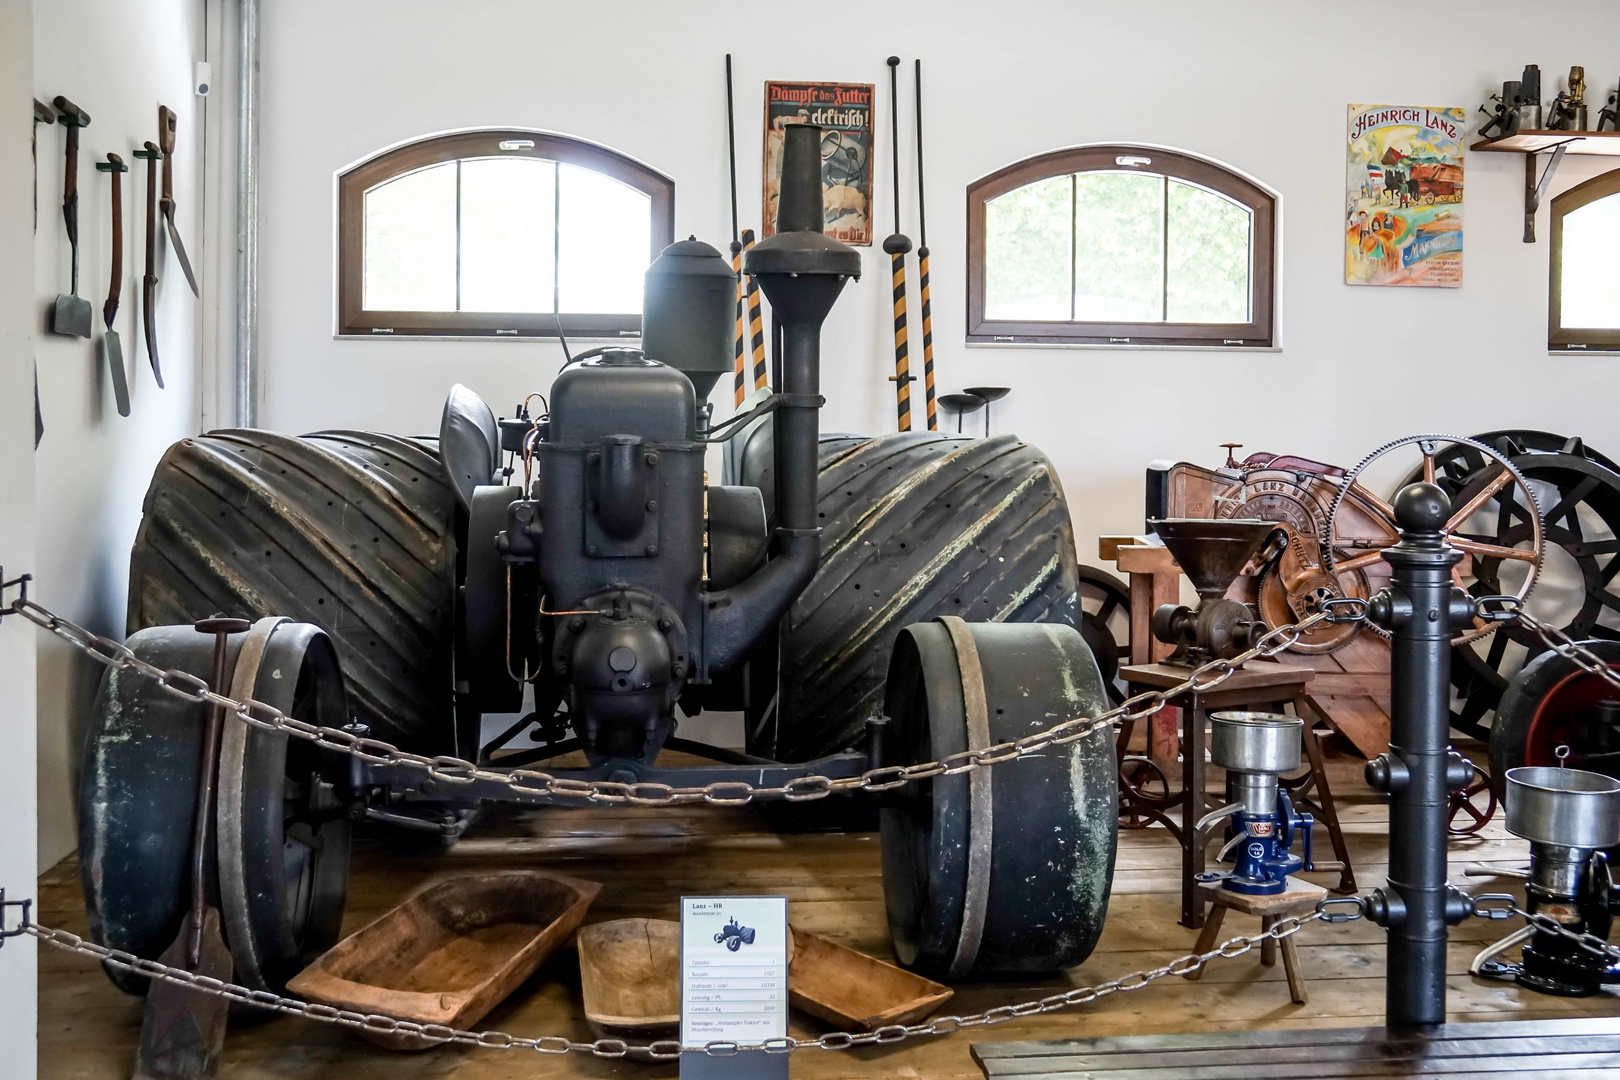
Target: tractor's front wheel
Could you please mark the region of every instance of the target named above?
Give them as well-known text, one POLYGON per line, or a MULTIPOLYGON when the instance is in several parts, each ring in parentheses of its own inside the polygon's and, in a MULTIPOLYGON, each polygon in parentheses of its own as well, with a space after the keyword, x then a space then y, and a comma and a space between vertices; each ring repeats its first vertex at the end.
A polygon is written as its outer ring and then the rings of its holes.
MULTIPOLYGON (((93 703, 79 794, 80 869, 92 939, 148 959, 156 959, 174 939, 189 903, 192 871, 192 835, 202 758, 205 706, 175 696, 137 672, 109 670, 93 703)), ((239 982, 257 989, 277 990, 313 956, 336 942, 346 895, 350 828, 337 806, 334 766, 307 742, 255 728, 229 715, 222 733, 215 820, 220 907, 239 982)), ((252 697, 306 722, 340 728, 347 720, 346 695, 331 640, 317 627, 270 617, 228 640, 231 697, 252 697)), ((206 678, 214 640, 188 626, 159 626, 135 632, 126 643, 143 661, 206 678)), ((149 980, 107 964, 112 982, 130 994, 144 995, 149 980)))
MULTIPOLYGON (((1106 913, 1117 841, 1117 775, 1109 729, 1104 728, 1068 744, 1051 746, 1020 760, 911 783, 882 810, 884 897, 894 949, 902 964, 930 977, 954 979, 1056 972, 1078 965, 1093 951, 1106 913)), ((1109 703, 1095 660, 1078 631, 1064 624, 969 623, 948 615, 901 631, 888 670, 885 704, 891 727, 884 737, 885 764, 915 764, 1020 738, 1067 719, 1099 715, 1109 703)))

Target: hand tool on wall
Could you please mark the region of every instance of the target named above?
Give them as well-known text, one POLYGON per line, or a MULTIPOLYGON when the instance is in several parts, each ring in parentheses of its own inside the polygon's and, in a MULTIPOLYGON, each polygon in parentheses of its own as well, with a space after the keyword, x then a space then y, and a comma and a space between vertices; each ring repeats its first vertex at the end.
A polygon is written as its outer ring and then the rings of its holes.
POLYGON ((730 178, 732 240, 730 246, 732 271, 737 283, 735 303, 734 404, 740 408, 745 398, 744 332, 744 289, 741 271, 741 255, 743 247, 738 235, 737 190, 732 63, 729 52, 726 56, 726 76, 728 143, 730 178))
POLYGON ((887 61, 891 76, 891 119, 893 188, 895 231, 883 241, 882 249, 891 256, 893 292, 895 373, 889 380, 896 382, 898 431, 911 431, 909 383, 916 380, 909 373, 906 315, 905 254, 911 250, 911 242, 900 230, 897 71, 901 58, 892 55, 887 61))
POLYGON ((34 98, 33 127, 31 142, 31 152, 34 164, 34 183, 33 190, 34 212, 34 229, 37 233, 38 207, 37 180, 37 128, 40 123, 54 125, 58 116, 52 107, 34 98))
POLYGON ((923 342, 925 397, 927 430, 938 430, 935 392, 935 375, 932 337, 929 258, 930 252, 927 244, 924 184, 922 101, 921 88, 921 58, 915 61, 914 79, 916 106, 917 160, 919 205, 919 237, 918 258, 923 342))
POLYGON ((77 171, 78 172, 79 130, 90 123, 90 116, 63 96, 57 96, 54 100, 58 121, 67 128, 66 139, 63 214, 72 253, 71 294, 59 294, 54 305, 51 330, 56 334, 89 338, 92 331, 92 317, 89 302, 77 296, 79 268, 77 171))
POLYGON ((157 196, 158 185, 157 162, 161 154, 160 148, 148 140, 141 150, 134 151, 134 156, 147 161, 145 265, 142 286, 142 315, 146 346, 155 381, 160 389, 164 386, 157 347, 155 320, 155 307, 158 278, 156 274, 157 210, 158 203, 157 196))
POLYGON ((173 176, 172 163, 176 132, 176 116, 168 107, 159 105, 159 144, 163 155, 162 174, 161 210, 171 244, 193 294, 200 297, 198 286, 185 248, 174 221, 173 176))
POLYGON ((108 152, 107 161, 96 164, 97 171, 109 173, 111 180, 111 202, 112 246, 109 292, 103 308, 104 322, 106 329, 103 339, 103 350, 108 364, 119 415, 130 416, 130 405, 125 364, 121 348, 121 339, 114 326, 122 289, 123 265, 123 227, 121 177, 128 169, 119 154, 108 152))
MULTIPOLYGON (((221 981, 230 982, 234 969, 232 955, 223 938, 219 908, 210 901, 209 868, 215 863, 213 829, 218 766, 225 714, 223 707, 208 705, 204 721, 202 751, 192 825, 190 904, 177 936, 160 957, 161 963, 221 981)), ((171 1080, 210 1077, 216 1073, 229 1013, 230 998, 205 994, 165 981, 153 979, 145 997, 141 1037, 133 1080, 171 1080)), ((248 632, 252 624, 242 619, 212 618, 194 623, 197 632, 215 636, 208 687, 218 693, 229 692, 228 636, 248 632)))
MULTIPOLYGON (((34 98, 34 120, 31 141, 31 152, 34 163, 34 185, 33 189, 34 213, 34 231, 37 232, 38 214, 37 171, 37 130, 40 123, 54 126, 57 118, 55 110, 49 105, 34 98)), ((36 450, 43 438, 44 428, 38 388, 37 363, 34 375, 35 446, 36 450)))

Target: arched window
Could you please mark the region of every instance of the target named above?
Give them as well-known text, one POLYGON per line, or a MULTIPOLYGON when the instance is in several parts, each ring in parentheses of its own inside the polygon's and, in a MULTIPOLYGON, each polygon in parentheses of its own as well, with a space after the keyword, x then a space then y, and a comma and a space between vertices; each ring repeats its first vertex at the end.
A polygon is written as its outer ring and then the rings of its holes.
POLYGON ((1551 217, 1549 344, 1550 351, 1620 351, 1620 228, 1620 170, 1612 171, 1586 181, 1552 199, 1551 217))
POLYGON ((1155 147, 1110 144, 1061 150, 1019 162, 975 182, 968 188, 968 341, 973 342, 1270 347, 1274 342, 1276 197, 1254 181, 1203 158, 1155 147))
POLYGON ((339 334, 362 336, 395 335, 556 337, 559 317, 565 333, 586 338, 639 335, 643 270, 673 236, 673 180, 634 160, 583 140, 524 130, 477 130, 432 137, 402 145, 351 167, 338 177, 339 334))

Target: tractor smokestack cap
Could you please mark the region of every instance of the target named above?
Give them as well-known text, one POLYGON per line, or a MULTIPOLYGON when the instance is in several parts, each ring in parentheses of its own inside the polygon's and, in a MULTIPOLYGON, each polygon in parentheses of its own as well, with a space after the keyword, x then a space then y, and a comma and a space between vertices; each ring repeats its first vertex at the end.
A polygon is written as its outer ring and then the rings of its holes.
POLYGON ((743 272, 750 275, 830 275, 859 279, 861 255, 852 248, 825 235, 821 147, 822 127, 795 123, 784 128, 784 144, 775 233, 748 250, 743 257, 743 272))

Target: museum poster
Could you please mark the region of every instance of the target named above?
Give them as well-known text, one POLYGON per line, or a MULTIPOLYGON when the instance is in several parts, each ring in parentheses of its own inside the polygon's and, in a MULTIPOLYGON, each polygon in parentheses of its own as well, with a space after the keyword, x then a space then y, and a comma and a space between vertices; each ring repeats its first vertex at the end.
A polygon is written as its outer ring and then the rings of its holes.
POLYGON ((826 234, 846 244, 869 246, 872 242, 871 208, 873 128, 872 124, 873 84, 766 82, 765 87, 764 146, 763 237, 774 234, 780 182, 783 129, 787 124, 810 123, 823 127, 822 150, 826 234))
POLYGON ((1452 287, 1462 285, 1464 137, 1468 118, 1463 108, 1350 105, 1348 113, 1345 278, 1347 284, 1452 287))

